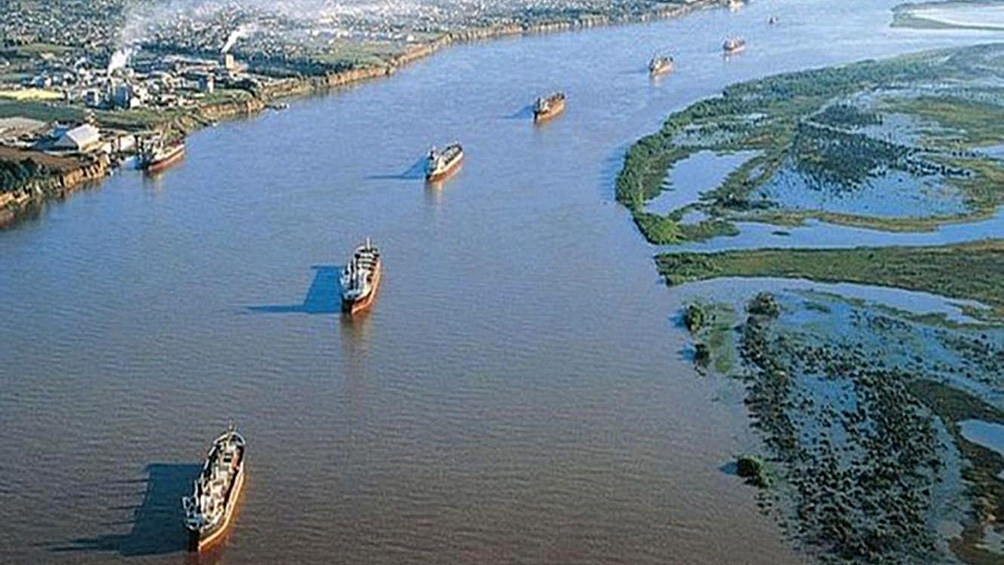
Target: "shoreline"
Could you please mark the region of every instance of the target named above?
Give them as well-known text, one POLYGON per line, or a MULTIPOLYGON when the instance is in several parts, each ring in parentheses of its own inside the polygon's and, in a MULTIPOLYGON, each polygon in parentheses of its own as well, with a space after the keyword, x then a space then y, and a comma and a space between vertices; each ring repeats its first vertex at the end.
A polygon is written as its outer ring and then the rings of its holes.
MULTIPOLYGON (((244 100, 230 100, 200 105, 180 116, 163 115, 163 121, 154 123, 153 130, 178 130, 186 136, 216 122, 254 116, 266 110, 271 103, 296 97, 330 93, 334 90, 366 81, 393 76, 398 70, 451 46, 510 37, 578 31, 600 26, 629 25, 684 17, 695 11, 726 5, 726 0, 696 0, 692 2, 660 7, 647 13, 620 16, 596 15, 573 20, 547 21, 529 25, 520 23, 448 32, 427 43, 416 46, 390 58, 387 65, 362 67, 339 72, 281 80, 244 100)), ((84 187, 102 181, 116 166, 109 156, 78 156, 79 166, 65 170, 45 170, 15 190, 0 192, 0 230, 13 227, 49 199, 64 197, 84 187), (95 161, 104 163, 95 169, 95 161)), ((25 155, 13 161, 30 158, 40 164, 47 154, 34 151, 20 151, 25 155)), ((11 161, 0 152, 0 162, 11 161)))

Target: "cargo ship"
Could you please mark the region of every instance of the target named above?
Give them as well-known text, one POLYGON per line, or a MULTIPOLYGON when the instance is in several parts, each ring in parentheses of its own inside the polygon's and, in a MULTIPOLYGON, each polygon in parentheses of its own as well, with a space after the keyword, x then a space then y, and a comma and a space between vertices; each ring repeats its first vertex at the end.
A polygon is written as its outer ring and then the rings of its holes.
POLYGON ((566 95, 562 92, 558 92, 546 97, 541 97, 537 98, 533 106, 534 122, 541 122, 552 118, 564 111, 566 100, 566 95))
POLYGON ((675 63, 673 57, 669 56, 654 56, 649 63, 648 68, 650 75, 654 77, 673 72, 675 68, 675 63))
POLYGON ((228 430, 217 438, 212 445, 199 475, 194 484, 193 495, 182 498, 182 505, 185 513, 184 524, 189 533, 189 551, 201 551, 220 539, 231 522, 244 483, 246 442, 232 424, 228 430))
POLYGON ((166 146, 159 144, 149 149, 142 151, 139 156, 139 167, 150 173, 155 173, 161 171, 182 158, 185 152, 185 145, 183 139, 166 146))
POLYGON ((462 147, 459 143, 453 143, 440 152, 434 146, 430 151, 427 159, 426 176, 426 181, 438 181, 445 178, 457 170, 462 162, 464 155, 462 147))
POLYGON ((368 308, 374 299, 381 279, 381 259, 379 251, 367 238, 364 244, 358 246, 348 264, 344 267, 340 278, 341 288, 341 303, 342 311, 351 314, 368 308))
POLYGON ((727 38, 723 43, 723 50, 726 56, 739 53, 746 49, 746 40, 740 37, 733 38, 727 38))

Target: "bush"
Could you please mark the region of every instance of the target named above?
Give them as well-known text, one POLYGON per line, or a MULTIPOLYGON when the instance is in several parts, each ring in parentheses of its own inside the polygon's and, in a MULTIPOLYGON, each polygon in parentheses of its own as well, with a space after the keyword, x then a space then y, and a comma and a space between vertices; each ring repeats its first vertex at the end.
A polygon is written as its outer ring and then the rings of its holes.
POLYGON ((707 321, 707 316, 704 306, 694 303, 686 306, 683 317, 684 325, 692 335, 693 334, 700 330, 707 321))
POLYGON ((765 464, 760 458, 752 455, 740 455, 737 460, 737 474, 746 479, 748 483, 761 488, 766 488, 770 486, 770 481, 765 464))
POLYGON ((0 161, 0 192, 17 190, 34 177, 41 171, 41 167, 30 159, 26 159, 19 161, 0 161))
POLYGON ((774 318, 778 316, 780 312, 780 308, 776 300, 772 294, 767 292, 760 292, 751 300, 747 306, 747 311, 751 314, 764 316, 774 318))
POLYGON ((694 360, 696 365, 701 368, 705 368, 710 364, 711 358, 709 347, 703 343, 697 343, 695 346, 694 360))

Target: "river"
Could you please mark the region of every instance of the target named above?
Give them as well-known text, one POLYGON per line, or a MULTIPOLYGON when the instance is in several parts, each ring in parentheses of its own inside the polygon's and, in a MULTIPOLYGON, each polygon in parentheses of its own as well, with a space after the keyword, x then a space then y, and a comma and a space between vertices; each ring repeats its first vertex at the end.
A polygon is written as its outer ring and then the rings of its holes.
POLYGON ((155 181, 124 170, 98 188, 48 206, 38 217, 0 235, 0 562, 187 563, 178 506, 211 439, 233 418, 249 439, 248 482, 236 522, 223 546, 203 561, 231 563, 325 562, 364 563, 800 563, 772 519, 757 511, 755 491, 721 468, 755 443, 740 401, 728 384, 696 375, 682 354, 687 340, 674 323, 682 295, 660 284, 647 246, 611 193, 625 147, 658 126, 666 115, 733 82, 782 71, 986 40, 989 32, 889 29, 890 1, 758 0, 735 14, 720 8, 676 20, 455 46, 383 80, 292 103, 288 110, 219 125, 190 136, 186 160, 155 181), (385 259, 384 283, 371 315, 349 322, 337 313, 335 270, 366 235, 381 246, 385 259), (440 189, 426 188, 415 167, 429 146, 461 140, 468 154, 463 170, 440 189), (568 111, 544 127, 532 127, 527 110, 534 97, 559 88, 569 94, 568 111), (648 58, 663 48, 676 56, 677 72, 653 83, 644 71, 648 58), (748 37, 749 52, 725 62, 719 44, 730 33, 748 37))

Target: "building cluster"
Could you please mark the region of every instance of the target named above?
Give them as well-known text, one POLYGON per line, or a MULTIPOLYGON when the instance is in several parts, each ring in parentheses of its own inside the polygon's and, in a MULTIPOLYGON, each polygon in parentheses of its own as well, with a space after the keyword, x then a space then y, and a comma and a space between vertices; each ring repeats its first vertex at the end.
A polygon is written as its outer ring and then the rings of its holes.
POLYGON ((99 129, 96 125, 87 121, 80 123, 50 123, 18 117, 0 119, 0 145, 29 150, 35 150, 57 155, 94 155, 98 154, 117 155, 127 155, 135 152, 140 144, 154 137, 153 134, 138 134, 124 131, 99 129))
POLYGON ((184 107, 193 105, 216 90, 217 86, 245 88, 268 79, 249 77, 230 52, 215 59, 178 56, 144 56, 127 63, 124 54, 120 67, 113 64, 117 55, 113 56, 111 65, 94 67, 87 59, 74 56, 52 57, 36 62, 29 76, 13 83, 0 84, 1 89, 43 89, 48 93, 58 93, 62 102, 101 110, 184 107))
POLYGON ((90 50, 101 50, 109 48, 124 20, 125 0, 65 0, 61 1, 29 0, 6 0, 0 3, 0 38, 6 45, 23 45, 40 43, 83 48, 90 50))
POLYGON ((8 0, 0 26, 0 37, 6 45, 40 43, 83 48, 87 57, 108 56, 117 48, 128 46, 158 53, 211 55, 233 47, 238 58, 246 60, 292 61, 336 58, 351 48, 364 51, 368 44, 379 44, 382 52, 429 39, 442 33, 515 24, 529 25, 558 21, 576 21, 598 17, 619 17, 643 14, 675 2, 684 3, 694 0, 390 0, 379 2, 340 1, 278 2, 274 6, 259 0, 200 0, 196 2, 179 2, 168 0, 8 0))

